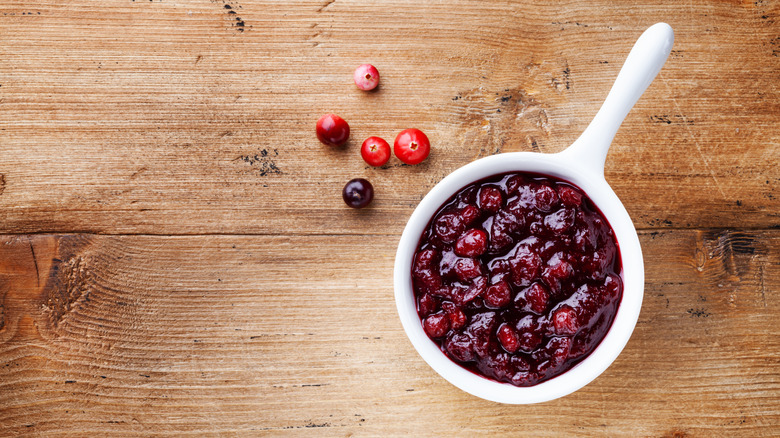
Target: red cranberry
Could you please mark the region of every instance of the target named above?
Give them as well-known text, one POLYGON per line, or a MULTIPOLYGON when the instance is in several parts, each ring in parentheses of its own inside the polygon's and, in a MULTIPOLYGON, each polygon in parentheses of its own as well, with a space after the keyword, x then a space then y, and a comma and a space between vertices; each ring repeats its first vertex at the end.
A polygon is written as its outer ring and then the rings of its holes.
POLYGON ((455 266, 455 272, 460 280, 466 282, 482 275, 482 267, 481 263, 477 260, 473 258, 466 258, 458 260, 455 266))
POLYGON ((452 213, 446 213, 437 218, 434 225, 434 231, 443 242, 448 243, 453 243, 465 228, 462 222, 461 218, 452 213))
POLYGON ((550 353, 552 368, 560 368, 565 362, 569 356, 572 345, 572 340, 567 337, 556 337, 551 339, 546 348, 550 353))
POLYGON ((464 257, 476 257, 481 255, 486 251, 487 245, 487 236, 484 231, 476 229, 472 229, 465 232, 456 242, 455 251, 456 254, 464 257))
POLYGON ((465 315, 461 309, 452 302, 442 302, 442 308, 445 313, 449 319, 451 328, 456 330, 462 328, 465 324, 467 319, 465 315))
POLYGON ((342 195, 345 203, 352 208, 362 208, 371 203, 374 193, 373 187, 369 181, 361 178, 357 178, 349 181, 343 188, 342 195))
POLYGON ((350 128, 347 122, 336 114, 325 114, 317 121, 316 128, 316 133, 319 140, 324 144, 330 146, 342 146, 347 140, 350 133, 350 128))
POLYGON ((510 326, 506 324, 502 324, 498 329, 497 336, 501 344, 506 351, 510 353, 514 353, 519 347, 519 339, 517 333, 510 326))
POLYGON ((430 143, 426 135, 421 131, 417 129, 407 129, 400 132, 396 138, 394 144, 394 154, 403 162, 411 165, 418 164, 423 161, 428 157, 430 150, 430 143))
POLYGON ((501 207, 503 203, 503 196, 500 190, 495 187, 487 186, 480 189, 478 197, 479 207, 483 210, 490 213, 496 213, 501 207))
POLYGON ((481 214, 479 209, 475 206, 471 205, 468 205, 462 209, 459 214, 461 220, 464 226, 469 226, 473 224, 479 218, 481 214))
POLYGON ((506 185, 507 194, 510 196, 514 195, 518 193, 520 187, 527 184, 527 180, 524 176, 520 175, 514 175, 507 180, 506 185))
POLYGON ((436 313, 429 316, 424 320, 423 326, 426 333, 431 337, 438 338, 446 335, 450 328, 449 325, 449 318, 445 314, 440 312, 441 313, 436 313))
POLYGON ((556 334, 563 335, 572 335, 576 334, 580 327, 578 325, 576 312, 569 305, 563 305, 555 311, 553 315, 553 323, 556 334))
POLYGON ((483 298, 484 298, 486 304, 494 308, 501 308, 507 305, 511 298, 511 291, 509 286, 504 280, 487 288, 483 298))
POLYGON ((361 150, 361 155, 365 162, 372 166, 378 167, 386 164, 390 157, 390 153, 391 153, 389 144, 381 138, 377 137, 369 137, 362 143, 361 150))
POLYGON ((380 78, 378 70, 372 64, 362 64, 354 71, 353 78, 356 85, 359 89, 367 91, 372 90, 377 87, 380 78))

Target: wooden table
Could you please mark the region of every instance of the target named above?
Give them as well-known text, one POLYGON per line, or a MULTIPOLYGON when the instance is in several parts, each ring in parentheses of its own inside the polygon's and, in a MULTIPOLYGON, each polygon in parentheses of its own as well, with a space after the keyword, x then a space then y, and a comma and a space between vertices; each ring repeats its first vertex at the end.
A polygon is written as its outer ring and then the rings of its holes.
POLYGON ((143 0, 4 0, 0 5, 0 409, 0 435, 60 436, 149 435, 230 436, 780 436, 780 169, 780 0, 654 2, 357 1, 143 0), (425 364, 406 338, 395 311, 392 280, 394 250, 406 220, 422 196, 447 173, 482 156, 509 151, 559 152, 573 141, 597 111, 634 40, 658 20, 672 24, 677 40, 666 66, 625 121, 610 150, 605 174, 636 223, 645 257, 646 283, 643 309, 633 337, 617 361, 599 378, 571 396, 538 405, 516 406, 487 402, 455 389, 425 364), (359 142, 373 134, 391 140, 408 126, 425 130, 434 148, 424 165, 404 166, 394 157, 386 168, 370 168, 359 158, 359 142), (323 148, 314 137, 314 122, 325 112, 337 112, 351 123, 352 138, 344 149, 323 148), (355 212, 344 206, 339 191, 354 176, 371 179, 378 194, 371 208, 355 212), (383 77, 378 92, 360 92, 352 83, 352 69, 365 61, 377 65, 383 77))

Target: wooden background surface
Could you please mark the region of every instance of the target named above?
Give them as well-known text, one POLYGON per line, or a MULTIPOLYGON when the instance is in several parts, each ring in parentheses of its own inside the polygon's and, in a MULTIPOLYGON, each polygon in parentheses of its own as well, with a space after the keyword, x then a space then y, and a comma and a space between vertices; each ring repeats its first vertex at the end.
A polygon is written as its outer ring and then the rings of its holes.
POLYGON ((0 12, 0 436, 175 435, 206 436, 780 436, 780 91, 780 0, 599 1, 454 1, 48 0, 2 0, 0 12), (395 247, 406 220, 421 197, 448 172, 479 157, 504 151, 560 151, 574 140, 597 111, 633 42, 645 28, 660 20, 672 24, 677 40, 666 66, 625 121, 610 151, 605 173, 638 227, 646 263, 645 301, 635 333, 621 356, 601 377, 573 395, 540 405, 512 406, 486 402, 459 391, 434 373, 418 356, 403 332, 394 307, 391 276, 395 247), (359 157, 359 143, 370 134, 391 139, 407 126, 425 130, 434 148, 425 164, 409 167, 393 158, 386 169, 368 168, 359 157), (350 122, 353 135, 346 149, 330 150, 316 142, 313 123, 324 112, 337 112, 350 122), (354 177, 369 177, 378 192, 371 208, 352 212, 339 199, 343 183, 354 177), (359 92, 352 83, 352 69, 369 61, 383 74, 379 91, 359 92))

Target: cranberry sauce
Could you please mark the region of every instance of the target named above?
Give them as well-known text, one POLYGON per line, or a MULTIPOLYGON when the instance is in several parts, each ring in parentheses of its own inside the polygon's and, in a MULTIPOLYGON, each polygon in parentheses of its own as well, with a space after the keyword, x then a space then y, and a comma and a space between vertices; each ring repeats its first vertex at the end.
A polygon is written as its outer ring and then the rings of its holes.
POLYGON ((487 178, 463 188, 439 209, 423 233, 413 260, 412 273, 417 309, 425 332, 452 360, 479 375, 520 386, 532 386, 565 372, 589 355, 601 341, 611 325, 622 296, 621 262, 615 236, 606 219, 579 188, 559 179, 531 173, 508 173, 487 178))

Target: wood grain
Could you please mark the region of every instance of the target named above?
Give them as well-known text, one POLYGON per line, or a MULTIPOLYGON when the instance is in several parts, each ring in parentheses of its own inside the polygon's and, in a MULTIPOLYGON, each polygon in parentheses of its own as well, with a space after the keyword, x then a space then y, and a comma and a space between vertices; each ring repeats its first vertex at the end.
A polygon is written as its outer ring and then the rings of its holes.
POLYGON ((0 4, 0 435, 5 436, 654 436, 777 436, 780 431, 780 200, 780 0, 603 1, 550 1, 164 0, 3 0, 0 4), (391 275, 396 242, 411 211, 433 185, 456 168, 486 155, 516 151, 557 152, 573 142, 598 110, 635 39, 658 20, 670 23, 676 32, 675 47, 664 68, 625 121, 610 150, 605 174, 639 228, 646 264, 645 300, 637 327, 625 351, 601 377, 570 396, 540 405, 510 406, 481 401, 450 386, 420 359, 403 333, 394 306, 391 275), (368 168, 357 153, 361 140, 373 134, 389 139, 408 126, 423 129, 432 140, 433 152, 424 165, 404 166, 394 157, 385 168, 368 168), (351 122, 352 138, 344 149, 325 149, 314 137, 314 122, 325 112, 336 112, 351 122), (343 205, 339 193, 346 180, 361 176, 372 180, 378 195, 370 208, 354 212, 343 205), (369 61, 379 67, 383 79, 376 93, 359 92, 351 82, 352 68, 369 61))
POLYGON ((392 289, 393 242, 384 237, 314 236, 291 237, 245 236, 160 237, 156 236, 4 236, 0 242, 4 291, 0 360, 0 424, 5 435, 27 432, 87 434, 153 432, 163 434, 256 434, 269 436, 372 435, 429 435, 451 430, 462 436, 490 436, 515 432, 529 436, 680 435, 771 436, 780 422, 780 327, 774 322, 780 309, 779 232, 656 231, 642 233, 641 240, 648 262, 645 302, 635 334, 618 360, 596 381, 571 396, 536 406, 508 406, 482 401, 452 387, 432 371, 413 350, 396 317, 392 289), (373 247, 378 255, 370 260, 352 249, 366 245, 373 247), (324 258, 315 248, 329 248, 333 256, 324 258))
POLYGON ((651 23, 666 20, 677 30, 674 51, 663 71, 629 116, 615 140, 605 171, 639 228, 779 227, 778 129, 780 66, 776 1, 655 3, 501 2, 426 3, 399 1, 372 4, 339 0, 334 2, 166 1, 48 1, 41 4, 11 0, 0 5, 0 31, 3 35, 0 60, 0 126, 3 142, 0 169, 6 184, 0 199, 0 232, 89 232, 111 234, 316 234, 320 232, 374 234, 378 216, 384 231, 399 232, 416 202, 445 174, 481 156, 505 151, 560 151, 576 139, 598 109, 633 42, 651 23), (370 134, 392 139, 402 128, 420 127, 431 137, 434 150, 427 164, 403 168, 394 157, 388 169, 366 168, 357 147, 370 134), (344 183, 357 175, 371 178, 378 192, 373 214, 346 220, 339 192, 344 183), (314 122, 324 112, 338 112, 352 124, 352 140, 342 151, 323 148, 314 137, 314 122), (353 67, 368 60, 381 68, 382 84, 376 93, 362 93, 350 82, 353 67))

